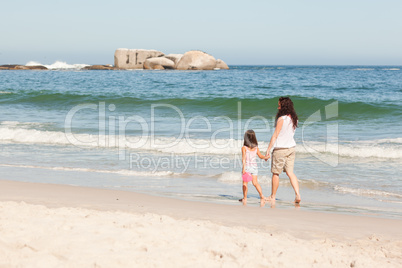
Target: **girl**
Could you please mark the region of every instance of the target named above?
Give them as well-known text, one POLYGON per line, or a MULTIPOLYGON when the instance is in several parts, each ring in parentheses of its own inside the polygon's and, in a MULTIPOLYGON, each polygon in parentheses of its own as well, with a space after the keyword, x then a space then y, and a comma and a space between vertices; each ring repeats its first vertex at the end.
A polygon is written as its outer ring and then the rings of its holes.
POLYGON ((243 198, 238 201, 245 203, 247 202, 248 182, 252 181, 253 186, 254 185, 260 196, 261 201, 265 201, 265 197, 263 196, 261 188, 257 180, 258 171, 258 167, 256 161, 256 154, 259 158, 267 160, 270 157, 263 156, 260 152, 258 148, 258 144, 254 130, 246 130, 244 137, 244 145, 242 148, 242 162, 243 166, 242 170, 243 178, 243 198))
POLYGON ((289 97, 280 97, 278 103, 278 111, 276 117, 276 127, 269 144, 266 154, 269 158, 271 148, 273 148, 271 169, 272 175, 272 191, 271 196, 267 199, 270 201, 275 202, 275 198, 279 183, 279 174, 283 171, 285 171, 290 180, 292 186, 295 192, 295 203, 297 204, 301 202, 301 197, 300 197, 298 181, 296 176, 293 172, 295 157, 295 148, 296 144, 294 138, 295 130, 298 124, 298 119, 293 103, 289 97))

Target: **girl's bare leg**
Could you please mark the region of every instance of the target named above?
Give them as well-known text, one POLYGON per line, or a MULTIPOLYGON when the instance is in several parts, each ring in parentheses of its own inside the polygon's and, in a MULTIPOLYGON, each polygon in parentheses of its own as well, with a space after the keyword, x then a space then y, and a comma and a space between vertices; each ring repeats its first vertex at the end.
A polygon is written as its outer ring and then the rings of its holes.
POLYGON ((252 184, 254 185, 260 196, 260 199, 265 199, 265 197, 263 195, 261 187, 258 182, 257 177, 257 175, 252 175, 252 184))
POLYGON ((247 182, 243 182, 243 188, 242 186, 243 192, 243 198, 238 201, 242 202, 246 202, 247 198, 248 187, 248 183, 247 182))
POLYGON ((301 198, 300 196, 298 180, 296 176, 293 172, 286 172, 290 180, 292 186, 295 192, 296 197, 295 198, 295 203, 299 203, 301 202, 301 198))

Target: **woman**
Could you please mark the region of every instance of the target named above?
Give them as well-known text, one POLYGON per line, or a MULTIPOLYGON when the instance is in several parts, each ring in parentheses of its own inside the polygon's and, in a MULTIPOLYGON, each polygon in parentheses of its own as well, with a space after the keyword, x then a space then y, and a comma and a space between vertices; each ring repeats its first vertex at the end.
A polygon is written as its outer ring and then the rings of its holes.
POLYGON ((295 157, 295 148, 296 144, 294 138, 295 130, 298 124, 298 118, 294 108, 293 103, 289 97, 279 97, 278 110, 275 121, 276 126, 268 147, 266 154, 267 157, 270 157, 270 152, 273 147, 271 168, 272 176, 272 189, 271 196, 267 199, 274 202, 279 183, 279 174, 283 171, 285 171, 290 180, 292 186, 295 192, 295 203, 300 203, 301 199, 299 191, 299 187, 297 177, 293 172, 295 157))

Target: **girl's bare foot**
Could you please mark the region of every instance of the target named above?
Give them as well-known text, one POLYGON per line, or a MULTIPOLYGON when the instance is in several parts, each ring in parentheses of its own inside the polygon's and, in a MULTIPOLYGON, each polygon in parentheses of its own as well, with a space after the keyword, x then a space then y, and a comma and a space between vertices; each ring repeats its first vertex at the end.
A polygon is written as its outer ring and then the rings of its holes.
POLYGON ((272 202, 270 201, 275 201, 275 197, 273 196, 268 196, 270 197, 265 197, 265 201, 272 202))
POLYGON ((299 204, 301 202, 301 198, 300 195, 296 195, 295 201, 293 201, 297 204, 299 204))

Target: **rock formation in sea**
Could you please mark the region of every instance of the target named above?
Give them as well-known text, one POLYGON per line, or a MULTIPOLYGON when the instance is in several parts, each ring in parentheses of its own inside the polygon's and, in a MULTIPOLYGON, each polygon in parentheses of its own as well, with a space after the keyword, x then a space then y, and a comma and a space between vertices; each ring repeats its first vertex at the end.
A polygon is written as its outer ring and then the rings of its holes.
POLYGON ((87 66, 81 69, 86 70, 115 70, 116 68, 111 65, 90 65, 92 66, 87 66))
POLYGON ((130 49, 120 48, 115 51, 114 58, 114 64, 116 68, 121 69, 143 69, 144 67, 145 60, 149 58, 164 56, 164 53, 155 50, 135 49, 130 49))
POLYGON ((10 65, 0 65, 0 70, 48 70, 48 68, 42 65, 33 66, 29 66, 14 64, 10 65))
POLYGON ((175 65, 174 69, 176 69, 177 64, 183 55, 184 54, 169 54, 165 56, 167 58, 173 61, 175 65))
POLYGON ((229 69, 228 65, 220 59, 216 59, 211 55, 201 51, 195 50, 189 51, 183 54, 170 54, 166 55, 162 52, 155 50, 118 48, 115 52, 114 57, 114 66, 110 65, 92 65, 83 67, 83 66, 65 68, 57 66, 55 67, 51 66, 48 68, 42 65, 20 65, 18 64, 0 65, 0 70, 37 70, 60 69, 105 70, 116 70, 139 69, 164 70, 164 69, 187 70, 206 70, 229 69))
POLYGON ((165 57, 158 57, 154 58, 149 58, 145 60, 143 67, 145 69, 174 69, 175 65, 174 61, 171 60, 165 57))
POLYGON ((228 65, 222 60, 221 59, 217 59, 216 63, 216 67, 214 68, 225 69, 229 69, 228 65))
POLYGON ((132 49, 120 48, 115 51, 114 59, 115 61, 115 68, 120 69, 159 69, 161 70, 166 69, 189 70, 204 70, 225 69, 229 69, 228 65, 220 59, 216 60, 213 56, 201 51, 195 50, 189 51, 183 54, 170 54, 166 55, 162 52, 156 50, 132 49))
POLYGON ((216 59, 212 56, 204 52, 200 51, 187 51, 181 58, 176 67, 176 69, 181 70, 213 70, 216 66, 216 59))

